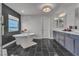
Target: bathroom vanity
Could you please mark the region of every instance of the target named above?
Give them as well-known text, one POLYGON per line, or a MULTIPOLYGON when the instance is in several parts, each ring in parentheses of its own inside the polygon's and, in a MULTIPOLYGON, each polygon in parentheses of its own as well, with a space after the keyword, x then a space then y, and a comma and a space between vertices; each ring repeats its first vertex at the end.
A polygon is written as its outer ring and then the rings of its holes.
POLYGON ((71 32, 68 31, 56 30, 53 31, 53 36, 56 41, 67 50, 73 54, 74 55, 79 55, 79 33, 78 32, 70 31, 71 32))
POLYGON ((35 33, 20 33, 22 34, 13 35, 13 38, 14 36, 16 40, 16 44, 19 45, 20 45, 24 48, 30 47, 31 46, 36 44, 38 43, 33 42, 33 38, 35 35, 35 33))

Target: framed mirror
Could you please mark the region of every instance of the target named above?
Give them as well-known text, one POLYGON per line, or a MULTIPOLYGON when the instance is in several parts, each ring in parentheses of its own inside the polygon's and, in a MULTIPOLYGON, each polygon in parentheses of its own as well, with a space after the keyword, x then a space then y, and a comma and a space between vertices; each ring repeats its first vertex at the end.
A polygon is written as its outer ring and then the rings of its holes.
POLYGON ((64 15, 66 16, 59 17, 54 18, 55 29, 56 28, 64 28, 66 25, 66 17, 68 15, 64 15))

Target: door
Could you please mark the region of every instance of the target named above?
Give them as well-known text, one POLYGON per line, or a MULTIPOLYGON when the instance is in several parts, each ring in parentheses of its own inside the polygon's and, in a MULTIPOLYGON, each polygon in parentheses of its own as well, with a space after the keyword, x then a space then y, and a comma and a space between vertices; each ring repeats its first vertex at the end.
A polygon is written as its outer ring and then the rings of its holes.
POLYGON ((42 15, 42 38, 50 38, 50 17, 46 15, 42 15))

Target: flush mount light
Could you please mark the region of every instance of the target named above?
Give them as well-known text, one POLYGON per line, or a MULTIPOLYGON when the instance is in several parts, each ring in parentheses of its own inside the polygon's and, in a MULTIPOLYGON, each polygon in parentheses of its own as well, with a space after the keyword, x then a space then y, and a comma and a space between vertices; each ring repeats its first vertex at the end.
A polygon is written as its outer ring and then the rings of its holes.
POLYGON ((51 7, 47 6, 46 6, 41 10, 46 13, 47 13, 51 11, 53 9, 51 7))
POLYGON ((41 11, 45 13, 51 12, 54 7, 53 4, 44 4, 42 5, 41 6, 41 11))

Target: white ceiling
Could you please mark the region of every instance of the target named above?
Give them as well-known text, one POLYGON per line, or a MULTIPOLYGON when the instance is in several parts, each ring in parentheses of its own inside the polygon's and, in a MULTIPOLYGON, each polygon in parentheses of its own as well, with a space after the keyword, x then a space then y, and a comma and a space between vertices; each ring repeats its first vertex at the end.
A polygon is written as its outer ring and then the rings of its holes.
MULTIPOLYGON (((41 13, 40 7, 44 4, 46 3, 5 3, 5 4, 17 12, 22 15, 36 15, 44 13, 42 11, 41 13), (22 9, 24 12, 22 14, 22 9)), ((51 11, 53 11, 60 7, 60 6, 67 5, 67 6, 71 4, 56 3, 51 3, 54 7, 55 8, 51 11)))
MULTIPOLYGON (((41 14, 42 13, 40 9, 40 6, 44 4, 42 3, 5 3, 5 4, 14 10, 22 15, 34 15, 41 14), (22 14, 22 9, 24 12, 22 14)), ((55 4, 51 4, 54 5, 55 7, 55 4)))

